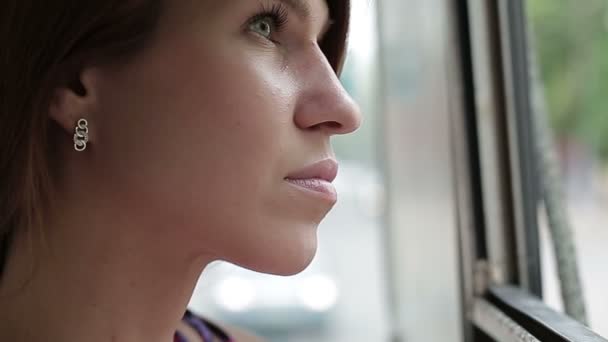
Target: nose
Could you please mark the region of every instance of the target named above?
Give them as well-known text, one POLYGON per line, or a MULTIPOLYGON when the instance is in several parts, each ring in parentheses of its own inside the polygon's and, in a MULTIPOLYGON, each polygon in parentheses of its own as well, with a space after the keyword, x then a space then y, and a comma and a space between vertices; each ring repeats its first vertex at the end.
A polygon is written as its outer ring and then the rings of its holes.
POLYGON ((322 54, 319 54, 309 62, 300 74, 300 81, 303 86, 296 107, 294 121, 299 128, 307 130, 318 129, 323 131, 330 135, 348 134, 355 131, 360 127, 362 119, 360 109, 344 88, 327 60, 322 54))

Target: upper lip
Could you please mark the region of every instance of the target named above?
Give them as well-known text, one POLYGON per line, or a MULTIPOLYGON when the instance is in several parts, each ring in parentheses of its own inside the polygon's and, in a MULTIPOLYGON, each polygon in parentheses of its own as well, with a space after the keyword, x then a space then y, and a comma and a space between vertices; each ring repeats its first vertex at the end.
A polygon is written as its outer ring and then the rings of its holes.
POLYGON ((325 180, 329 182, 333 182, 337 175, 338 171, 338 162, 333 159, 329 158, 314 163, 288 175, 285 179, 321 179, 325 180))

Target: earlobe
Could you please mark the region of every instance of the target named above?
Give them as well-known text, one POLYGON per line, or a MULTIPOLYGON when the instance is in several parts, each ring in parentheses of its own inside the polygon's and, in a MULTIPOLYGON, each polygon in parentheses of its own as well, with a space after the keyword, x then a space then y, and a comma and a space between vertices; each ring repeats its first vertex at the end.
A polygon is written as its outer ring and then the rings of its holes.
POLYGON ((85 105, 81 97, 75 94, 71 89, 65 88, 55 89, 50 103, 49 112, 50 119, 54 121, 68 133, 74 129, 75 123, 78 119, 78 117, 83 117, 84 109, 85 105))

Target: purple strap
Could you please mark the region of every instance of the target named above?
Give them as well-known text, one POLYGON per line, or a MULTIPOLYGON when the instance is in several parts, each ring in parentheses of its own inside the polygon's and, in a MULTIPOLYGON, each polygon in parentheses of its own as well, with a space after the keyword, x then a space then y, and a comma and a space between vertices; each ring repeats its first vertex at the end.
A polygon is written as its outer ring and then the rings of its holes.
MULTIPOLYGON (((212 323, 207 321, 202 318, 195 315, 191 311, 186 311, 183 320, 196 330, 202 338, 204 342, 212 342, 214 335, 218 337, 224 342, 234 342, 226 333, 217 326, 212 323)), ((174 340, 176 342, 188 342, 186 338, 179 332, 176 332, 174 340)))
POLYGON ((211 342, 213 339, 213 334, 205 324, 202 320, 195 316, 190 314, 186 314, 185 319, 201 336, 204 342, 211 342))

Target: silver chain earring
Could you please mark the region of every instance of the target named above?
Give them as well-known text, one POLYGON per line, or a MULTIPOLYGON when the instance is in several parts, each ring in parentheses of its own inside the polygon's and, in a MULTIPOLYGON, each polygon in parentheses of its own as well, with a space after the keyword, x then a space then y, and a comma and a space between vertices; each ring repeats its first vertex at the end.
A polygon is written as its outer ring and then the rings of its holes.
POLYGON ((77 124, 75 128, 74 141, 74 146, 75 150, 81 152, 85 150, 87 146, 87 142, 89 141, 88 130, 88 121, 85 119, 80 119, 77 124))

